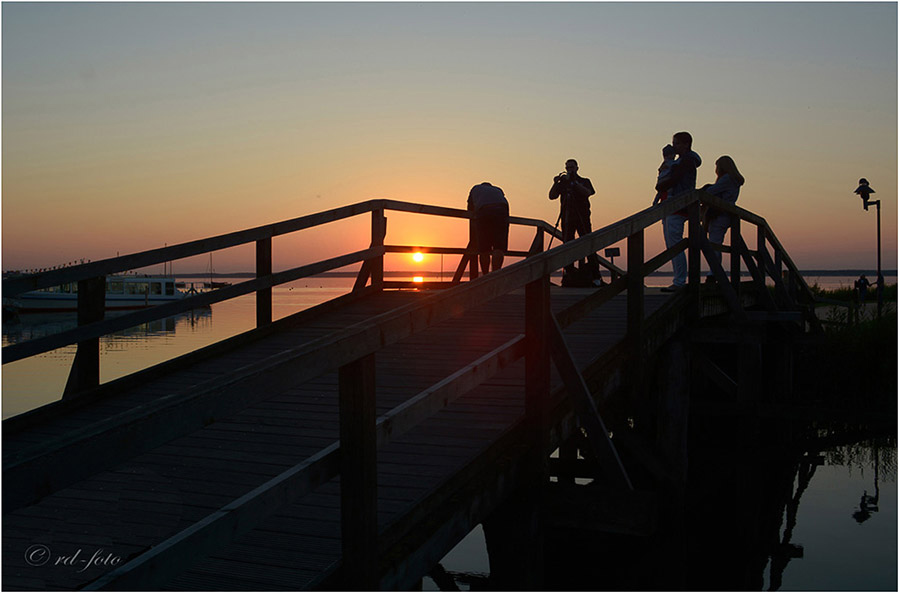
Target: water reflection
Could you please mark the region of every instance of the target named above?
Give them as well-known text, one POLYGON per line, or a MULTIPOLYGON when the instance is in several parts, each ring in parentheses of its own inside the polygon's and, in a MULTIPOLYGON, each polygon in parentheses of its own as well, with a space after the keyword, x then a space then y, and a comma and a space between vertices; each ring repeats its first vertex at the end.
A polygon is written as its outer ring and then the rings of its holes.
MULTIPOLYGON (((101 359, 101 382, 106 382, 191 351, 202 345, 202 337, 211 334, 213 316, 208 307, 145 323, 101 337, 100 341, 101 359)), ((3 390, 3 419, 60 399, 63 392, 76 351, 76 345, 70 345, 3 366, 2 384, 3 390)), ((3 324, 3 345, 14 344, 51 335, 77 326, 77 313, 37 313, 22 315, 3 324)), ((122 314, 110 312, 107 317, 122 314)))
MULTIPOLYGON (((897 482, 896 433, 861 440, 859 427, 793 427, 787 431, 791 438, 770 443, 770 447, 736 447, 719 442, 714 448, 707 443, 692 450, 690 482, 680 521, 673 501, 661 500, 662 513, 656 532, 644 537, 596 532, 588 529, 546 530, 544 540, 544 589, 551 591, 646 591, 677 590, 705 591, 846 590, 895 591, 897 582, 897 482)), ((448 575, 459 589, 508 590, 484 569, 493 568, 479 527, 441 561, 442 588, 433 577, 424 581, 425 589, 449 589, 448 575)))
POLYGON ((803 560, 787 567, 787 560, 774 555, 770 566, 769 589, 895 590, 897 581, 896 434, 827 448, 822 451, 812 453, 798 469, 795 494, 787 508, 783 542, 789 542, 792 538, 807 545, 799 549, 803 560), (808 488, 802 512, 798 513, 800 498, 808 488), (879 508, 879 500, 887 503, 879 508))
MULTIPOLYGON (((21 314, 3 324, 3 346, 14 344, 55 334, 77 327, 77 314, 73 312, 64 312, 60 313, 33 313, 21 314)), ((211 322, 212 308, 201 308, 162 319, 148 322, 109 334, 103 340, 113 337, 109 342, 115 342, 115 339, 135 339, 150 338, 166 333, 174 333, 180 326, 192 329, 200 329, 208 326, 211 322)), ((107 312, 105 319, 109 319, 131 312, 107 312)))
MULTIPOLYGON (((142 324, 101 338, 101 382, 107 382, 253 329, 256 323, 256 295, 249 294, 171 317, 142 324)), ((3 419, 60 399, 75 355, 75 344, 2 366, 3 419)), ((319 279, 304 279, 305 284, 315 281, 315 288, 304 285, 277 287, 273 290, 273 319, 279 319, 347 293, 355 278, 323 278, 319 279)), ((3 346, 45 336, 76 327, 78 317, 73 313, 56 314, 22 314, 16 319, 3 319, 3 346)), ((109 317, 123 312, 108 312, 109 317)))

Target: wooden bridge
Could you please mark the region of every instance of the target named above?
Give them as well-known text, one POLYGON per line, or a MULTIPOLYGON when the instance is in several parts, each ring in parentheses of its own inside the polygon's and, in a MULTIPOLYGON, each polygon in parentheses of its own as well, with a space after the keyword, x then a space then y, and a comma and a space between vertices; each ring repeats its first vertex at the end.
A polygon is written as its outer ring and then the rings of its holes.
MULTIPOLYGON (((690 380, 700 374, 721 391, 723 408, 742 414, 768 404, 760 393, 790 393, 790 342, 819 328, 809 289, 764 219, 697 191, 643 211, 574 241, 544 251, 545 240, 559 232, 543 221, 512 217, 512 224, 535 228, 530 248, 507 253, 522 260, 481 278, 469 248, 414 248, 425 252, 462 255, 454 280, 413 292, 384 278, 384 254, 415 249, 386 243, 388 210, 467 219, 466 211, 380 199, 222 236, 3 281, 4 296, 71 282, 79 282, 78 328, 2 348, 4 364, 77 342, 76 356, 63 399, 3 422, 3 587, 7 589, 407 589, 418 586, 450 549, 478 524, 489 521, 514 493, 542 493, 588 475, 613 498, 644 502, 638 476, 677 486, 690 380), (99 381, 100 336, 248 293, 256 293, 256 329, 103 385, 99 381), (256 244, 257 278, 176 302, 104 320, 105 276, 244 244, 256 244), (371 215, 371 245, 366 250, 280 272, 272 272, 272 238, 359 215, 371 215), (362 266, 349 294, 273 322, 272 286, 357 263, 362 266), (601 259, 613 280, 599 289, 551 288, 550 273, 625 239, 628 265, 623 270, 601 259), (658 255, 645 256, 644 233, 664 216, 686 207, 690 213, 688 238, 658 255), (689 285, 671 296, 644 286, 644 279, 682 250, 688 251, 689 285), (725 210, 732 219, 730 245, 710 245, 700 227, 700 201, 725 210), (730 253, 730 277, 712 256, 715 251, 730 253), (701 283, 701 258, 706 258, 716 282, 701 283), (743 240, 748 227, 755 236, 752 251, 743 240), (651 434, 634 426, 653 418, 651 434)), ((540 548, 533 539, 542 520, 517 522, 534 529, 503 544, 502 522, 490 538, 527 558, 540 548)), ((614 517, 593 520, 616 528, 614 517)))

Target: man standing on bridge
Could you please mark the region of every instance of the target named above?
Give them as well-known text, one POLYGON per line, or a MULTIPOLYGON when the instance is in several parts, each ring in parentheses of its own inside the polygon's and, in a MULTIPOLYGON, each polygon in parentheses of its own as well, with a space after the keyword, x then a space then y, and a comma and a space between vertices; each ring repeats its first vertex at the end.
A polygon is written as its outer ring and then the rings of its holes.
POLYGON ((509 219, 509 204, 502 190, 486 181, 473 187, 470 191, 467 202, 467 210, 473 214, 474 226, 474 235, 472 239, 478 254, 483 274, 488 274, 490 266, 495 272, 501 268, 508 245, 509 219))
MULTIPOLYGON (((656 189, 661 195, 661 201, 678 196, 682 194, 696 189, 697 168, 701 165, 701 157, 692 150, 692 136, 687 132, 678 132, 673 135, 672 144, 678 157, 671 169, 670 174, 658 182, 656 189)), ((682 210, 665 217, 662 221, 666 248, 668 249, 682 240, 684 232, 684 225, 687 219, 687 212, 682 210)), ((671 292, 685 286, 687 278, 687 261, 683 251, 673 257, 673 284, 661 290, 671 292)))
MULTIPOLYGON (((578 166, 576 159, 568 159, 565 164, 565 172, 554 177, 552 186, 549 192, 549 200, 560 199, 560 218, 562 226, 563 241, 567 242, 575 239, 576 231, 581 238, 592 231, 589 199, 595 192, 590 180, 577 174, 578 166)), ((590 280, 586 285, 590 286, 592 280, 600 278, 599 261, 596 254, 590 254, 588 258, 588 276, 590 280)), ((574 278, 575 270, 574 264, 565 266, 564 286, 566 286, 566 277, 574 278)))

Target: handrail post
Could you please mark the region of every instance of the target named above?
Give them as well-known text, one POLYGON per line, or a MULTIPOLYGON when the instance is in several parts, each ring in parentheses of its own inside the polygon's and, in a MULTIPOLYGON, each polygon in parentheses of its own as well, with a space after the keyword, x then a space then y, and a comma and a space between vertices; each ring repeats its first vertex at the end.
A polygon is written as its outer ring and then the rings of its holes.
POLYGON ((525 286, 525 333, 526 337, 525 402, 528 446, 530 453, 525 467, 529 469, 523 488, 526 513, 520 521, 524 530, 523 537, 527 542, 523 549, 527 557, 523 560, 524 573, 521 577, 523 581, 539 589, 543 581, 543 546, 542 489, 549 480, 548 468, 549 442, 548 412, 550 408, 551 378, 550 334, 551 312, 550 279, 548 273, 525 286))
MULTIPOLYGON (((84 390, 99 386, 100 370, 100 337, 78 342, 76 352, 63 394, 64 399, 84 390)), ((77 321, 80 326, 103 320, 105 313, 105 298, 106 278, 102 276, 78 281, 78 300, 77 321)))
POLYGON ((537 255, 544 251, 544 231, 541 227, 536 227, 536 231, 535 236, 531 245, 529 249, 529 256, 537 255))
MULTIPOLYGON (((272 274, 272 237, 256 240, 256 277, 261 278, 272 274)), ((272 287, 257 290, 256 295, 257 327, 261 327, 270 324, 272 320, 272 287)))
MULTIPOLYGON (((371 247, 375 248, 384 246, 387 229, 387 219, 384 213, 384 209, 372 210, 371 230, 372 232, 371 247)), ((384 254, 371 261, 371 286, 379 291, 383 289, 384 281, 384 254)))
POLYGON ((339 368, 339 393, 341 476, 341 533, 344 588, 348 590, 377 590, 377 478, 376 455, 375 354, 370 354, 339 368))
POLYGON ((740 304, 741 301, 741 258, 738 249, 740 243, 739 239, 741 235, 741 219, 737 214, 731 214, 731 237, 730 244, 731 248, 730 259, 731 283, 740 304))
POLYGON ((766 264, 766 254, 767 250, 766 245, 766 231, 764 225, 760 224, 757 227, 757 265, 762 274, 763 278, 765 278, 767 269, 766 264))
POLYGON ((702 250, 701 245, 703 237, 700 222, 700 204, 698 199, 688 205, 688 231, 689 235, 688 258, 688 287, 691 297, 692 306, 689 310, 690 319, 694 320, 698 319, 700 314, 699 303, 700 270, 702 250))
POLYGON ((626 339, 627 348, 632 367, 630 371, 631 380, 632 398, 640 394, 641 371, 643 358, 641 354, 643 346, 644 320, 644 278, 643 274, 644 256, 644 230, 640 229, 627 238, 627 267, 626 284, 627 290, 626 339))
MULTIPOLYGON (((545 419, 550 391, 550 353, 549 349, 550 337, 550 284, 549 275, 545 275, 525 286, 526 307, 525 331, 526 337, 526 415, 529 421, 532 436, 538 440, 544 439, 545 419)), ((543 463, 543 451, 540 462, 543 463)))
POLYGON ((469 263, 470 281, 477 279, 479 275, 479 259, 476 247, 476 235, 475 222, 473 218, 470 218, 469 223, 469 241, 468 248, 472 250, 469 263))

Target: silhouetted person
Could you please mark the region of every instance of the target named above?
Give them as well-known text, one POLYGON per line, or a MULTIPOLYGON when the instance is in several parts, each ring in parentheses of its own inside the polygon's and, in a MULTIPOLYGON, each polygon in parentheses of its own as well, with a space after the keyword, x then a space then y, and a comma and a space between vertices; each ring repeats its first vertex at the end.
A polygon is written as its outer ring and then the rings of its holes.
POLYGON ((509 217, 509 207, 508 202, 502 190, 487 181, 473 187, 470 191, 467 202, 467 209, 474 214, 474 238, 475 248, 478 253, 483 274, 487 274, 490 269, 497 270, 501 268, 508 245, 509 217))
MULTIPOLYGON (((659 187, 664 181, 668 180, 676 161, 676 153, 673 145, 666 145, 662 150, 663 160, 658 170, 658 174, 656 187, 659 187)), ((652 204, 654 206, 665 199, 667 194, 666 190, 657 191, 652 204)))
POLYGON ((870 204, 869 195, 876 192, 874 189, 870 188, 869 183, 865 178, 860 178, 858 188, 853 192, 857 194, 862 198, 863 202, 863 208, 867 211, 870 204))
POLYGON ((857 290, 859 302, 861 303, 865 303, 867 297, 867 293, 870 283, 865 275, 861 275, 854 284, 854 288, 857 290))
MULTIPOLYGON (((656 185, 657 192, 665 192, 665 196, 661 196, 661 201, 679 196, 686 192, 695 190, 697 169, 701 164, 701 157, 691 149, 692 145, 692 136, 687 132, 679 132, 673 135, 672 144, 678 157, 672 167, 670 174, 656 185)), ((684 209, 663 218, 663 224, 664 236, 667 249, 676 244, 683 239, 684 227, 688 215, 684 209)), ((685 286, 687 275, 687 260, 683 251, 673 257, 673 284, 663 289, 665 291, 673 291, 685 286)))
MULTIPOLYGON (((732 204, 736 203, 741 187, 745 182, 744 177, 739 172, 733 159, 726 155, 720 157, 715 163, 715 172, 718 178, 714 184, 706 184, 701 189, 708 193, 732 204)), ((722 244, 731 219, 728 214, 710 207, 707 213, 707 230, 709 241, 716 244, 722 244)), ((713 250, 713 257, 721 264, 721 252, 713 250)), ((711 273, 706 280, 713 279, 711 273)))
MULTIPOLYGON (((574 240, 576 232, 581 237, 591 232, 590 196, 594 195, 595 191, 589 179, 578 175, 578 165, 576 159, 568 159, 565 164, 566 171, 554 177, 553 184, 549 192, 549 200, 560 199, 560 217, 564 242, 574 240)), ((588 268, 594 278, 599 278, 599 260, 595 254, 591 254, 588 258, 588 268)), ((574 263, 565 267, 565 275, 572 275, 575 271, 574 263)))

